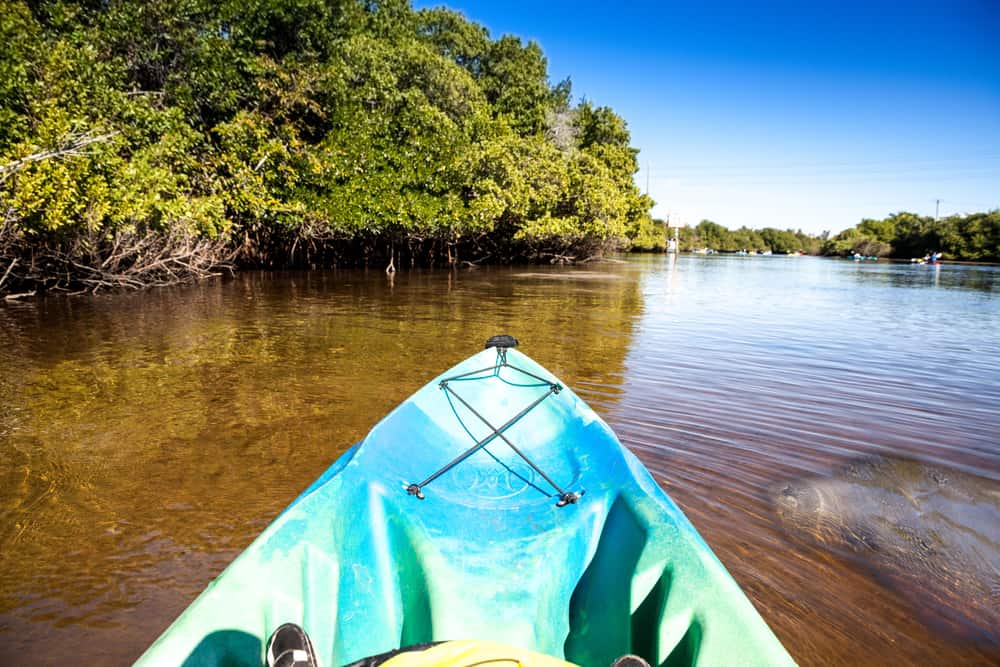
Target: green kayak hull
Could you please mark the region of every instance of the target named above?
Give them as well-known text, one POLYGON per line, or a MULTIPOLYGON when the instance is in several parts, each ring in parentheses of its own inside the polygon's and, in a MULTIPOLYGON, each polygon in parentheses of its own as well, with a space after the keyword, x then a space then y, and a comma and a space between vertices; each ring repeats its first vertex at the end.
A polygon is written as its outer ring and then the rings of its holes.
POLYGON ((424 386, 376 425, 363 441, 342 456, 229 565, 138 660, 139 665, 262 665, 266 639, 278 625, 295 621, 309 633, 324 667, 333 667, 411 644, 452 639, 491 640, 544 653, 587 667, 607 667, 621 654, 639 654, 655 665, 791 665, 793 661, 741 590, 680 510, 596 413, 545 369, 520 352, 491 349, 476 354, 424 386), (467 457, 428 482, 433 474, 465 452, 467 457))

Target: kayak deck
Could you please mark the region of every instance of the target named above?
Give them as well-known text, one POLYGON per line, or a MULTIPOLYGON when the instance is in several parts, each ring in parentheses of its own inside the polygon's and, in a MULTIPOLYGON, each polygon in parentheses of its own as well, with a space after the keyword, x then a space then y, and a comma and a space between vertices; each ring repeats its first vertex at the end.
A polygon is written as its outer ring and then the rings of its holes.
POLYGON ((261 664, 265 639, 283 622, 298 622, 309 634, 324 666, 331 667, 411 644, 452 639, 491 640, 533 650, 589 667, 607 667, 617 656, 636 652, 654 665, 793 664, 787 653, 691 524, 608 427, 582 400, 539 365, 515 350, 504 351, 511 364, 536 378, 497 365, 500 352, 487 348, 426 385, 388 415, 285 510, 205 591, 142 656, 137 664, 261 664), (469 456, 427 483, 421 483, 464 452, 469 456), (560 492, 583 495, 559 507, 560 492), (422 500, 410 488, 419 482, 422 500))

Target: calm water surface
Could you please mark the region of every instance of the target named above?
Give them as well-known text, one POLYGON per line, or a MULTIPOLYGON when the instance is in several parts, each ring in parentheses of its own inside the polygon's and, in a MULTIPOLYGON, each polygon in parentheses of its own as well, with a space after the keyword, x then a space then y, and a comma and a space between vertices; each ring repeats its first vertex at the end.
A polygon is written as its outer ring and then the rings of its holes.
POLYGON ((477 350, 491 333, 518 335, 524 350, 568 383, 608 421, 688 515, 798 661, 811 664, 997 664, 1000 648, 963 639, 920 619, 914 598, 885 585, 859 564, 781 529, 768 497, 776 483, 830 471, 863 453, 900 455, 950 466, 1000 482, 1000 269, 987 267, 863 264, 810 258, 656 257, 572 268, 515 268, 403 273, 391 281, 381 272, 248 273, 226 282, 137 294, 0 306, 0 664, 118 664, 131 662, 274 516, 385 413, 439 372, 477 350))

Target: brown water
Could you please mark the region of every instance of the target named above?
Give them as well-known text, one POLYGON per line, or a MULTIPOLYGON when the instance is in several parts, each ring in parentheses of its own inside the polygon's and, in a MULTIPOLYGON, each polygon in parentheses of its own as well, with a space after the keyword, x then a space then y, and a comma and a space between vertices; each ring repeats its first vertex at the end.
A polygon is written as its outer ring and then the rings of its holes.
POLYGON ((489 334, 517 334, 525 351, 564 380, 605 417, 687 514, 801 664, 997 664, 1000 648, 931 623, 919 599, 893 588, 856 561, 781 529, 769 495, 774 484, 828 472, 856 455, 875 452, 908 456, 1000 481, 1000 270, 989 267, 873 265, 807 258, 649 257, 576 269, 538 268, 402 273, 390 281, 382 272, 253 273, 190 288, 0 305, 0 664, 123 664, 133 660, 274 516, 385 413, 440 371, 479 349, 489 334))

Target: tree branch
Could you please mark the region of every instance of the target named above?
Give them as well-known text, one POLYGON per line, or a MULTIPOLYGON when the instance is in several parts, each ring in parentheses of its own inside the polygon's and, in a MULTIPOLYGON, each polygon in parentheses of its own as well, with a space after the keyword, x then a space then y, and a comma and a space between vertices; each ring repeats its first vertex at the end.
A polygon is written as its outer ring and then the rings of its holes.
POLYGON ((81 132, 71 132, 63 139, 57 147, 35 153, 0 166, 0 184, 9 177, 29 164, 50 159, 57 159, 82 156, 88 154, 84 149, 91 145, 104 142, 116 136, 119 132, 114 132, 103 134, 98 134, 91 130, 81 132))

